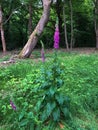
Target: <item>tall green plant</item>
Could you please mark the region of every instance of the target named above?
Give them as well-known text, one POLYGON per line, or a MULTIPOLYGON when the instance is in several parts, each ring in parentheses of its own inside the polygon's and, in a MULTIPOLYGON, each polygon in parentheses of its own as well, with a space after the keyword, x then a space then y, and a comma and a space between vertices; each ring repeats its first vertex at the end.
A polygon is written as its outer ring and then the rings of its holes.
POLYGON ((53 124, 61 122, 61 120, 66 119, 68 119, 70 114, 69 113, 70 105, 70 101, 69 97, 65 96, 66 95, 61 94, 60 90, 64 82, 62 79, 62 74, 63 72, 62 67, 59 62, 57 57, 57 53, 55 51, 53 62, 51 66, 47 68, 47 66, 43 66, 45 67, 41 69, 41 76, 39 77, 39 81, 37 82, 42 82, 40 86, 36 89, 37 91, 35 92, 40 93, 40 101, 37 102, 37 104, 36 109, 39 114, 40 115, 38 115, 41 121, 45 123, 53 123, 50 125, 54 125, 53 124))

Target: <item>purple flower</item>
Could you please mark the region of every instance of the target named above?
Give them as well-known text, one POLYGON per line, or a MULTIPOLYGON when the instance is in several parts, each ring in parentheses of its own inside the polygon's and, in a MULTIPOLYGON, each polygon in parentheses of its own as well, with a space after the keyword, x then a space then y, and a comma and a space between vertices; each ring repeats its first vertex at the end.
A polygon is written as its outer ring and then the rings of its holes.
POLYGON ((10 101, 10 104, 13 110, 16 110, 16 107, 12 101, 10 101))
POLYGON ((59 33, 59 28, 57 23, 56 26, 56 27, 54 35, 54 48, 57 49, 59 48, 59 39, 60 41, 59 33))
POLYGON ((46 61, 45 60, 45 56, 44 49, 43 46, 41 52, 42 62, 46 61))

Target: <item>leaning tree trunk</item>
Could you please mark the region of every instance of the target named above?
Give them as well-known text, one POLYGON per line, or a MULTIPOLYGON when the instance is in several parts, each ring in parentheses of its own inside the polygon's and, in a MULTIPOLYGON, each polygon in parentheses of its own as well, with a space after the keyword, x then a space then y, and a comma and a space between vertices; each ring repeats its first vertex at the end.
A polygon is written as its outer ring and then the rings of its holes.
POLYGON ((35 29, 32 34, 31 34, 29 39, 28 40, 26 44, 22 50, 19 55, 19 58, 26 58, 30 57, 31 54, 33 49, 37 43, 41 34, 42 34, 44 27, 47 23, 49 18, 50 12, 50 10, 51 0, 43 0, 43 12, 42 16, 35 29))
POLYGON ((3 24, 2 17, 2 13, 1 4, 0 6, 0 26, 1 38, 3 51, 5 54, 6 50, 6 45, 4 35, 3 24))

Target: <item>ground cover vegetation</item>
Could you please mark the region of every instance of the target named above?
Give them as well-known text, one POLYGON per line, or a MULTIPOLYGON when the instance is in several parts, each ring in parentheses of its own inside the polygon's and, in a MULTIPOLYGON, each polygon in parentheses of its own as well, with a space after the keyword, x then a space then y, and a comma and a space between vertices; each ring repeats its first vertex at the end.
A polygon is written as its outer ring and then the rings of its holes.
MULTIPOLYGON (((49 130, 49 129, 53 130, 57 129, 72 130, 97 130, 98 128, 98 77, 98 60, 97 53, 93 54, 86 54, 70 53, 66 53, 58 50, 58 60, 54 62, 55 58, 54 57, 54 53, 50 53, 46 54, 45 62, 42 62, 38 57, 38 61, 32 61, 32 59, 22 61, 5 67, 5 68, 1 67, 0 70, 0 110, 0 130, 13 130, 11 129, 20 130, 49 130)), ((40 51, 35 52, 35 56, 40 56, 40 51)), ((34 56, 34 51, 33 54, 34 56)))

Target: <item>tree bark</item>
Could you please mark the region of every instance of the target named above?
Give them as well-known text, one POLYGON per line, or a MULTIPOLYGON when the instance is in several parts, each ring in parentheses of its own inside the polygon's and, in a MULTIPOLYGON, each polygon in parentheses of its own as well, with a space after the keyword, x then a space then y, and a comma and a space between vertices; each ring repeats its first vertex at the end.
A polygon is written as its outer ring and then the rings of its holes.
POLYGON ((98 0, 95 0, 94 5, 95 3, 95 27, 96 39, 96 49, 98 49, 98 0))
POLYGON ((71 51, 73 47, 73 35, 74 37, 73 30, 73 13, 72 4, 72 0, 69 0, 70 8, 71 12, 70 10, 71 16, 71 33, 70 46, 71 51))
POLYGON ((43 31, 45 26, 47 23, 49 18, 50 12, 50 10, 51 0, 43 0, 43 12, 42 16, 37 25, 35 29, 32 34, 31 34, 29 39, 28 40, 26 44, 22 50, 19 54, 18 57, 21 58, 29 58, 31 54, 33 49, 37 43, 39 39, 39 38, 43 31))
POLYGON ((1 4, 0 7, 0 26, 1 36, 2 46, 4 54, 6 51, 6 46, 4 34, 3 23, 2 17, 2 13, 1 4))
POLYGON ((64 24, 64 28, 65 38, 65 42, 67 51, 69 51, 69 47, 67 35, 67 30, 66 23, 65 10, 65 1, 63 7, 63 12, 64 24))
POLYGON ((32 32, 32 2, 30 2, 29 5, 29 16, 28 29, 28 35, 30 36, 32 32))

